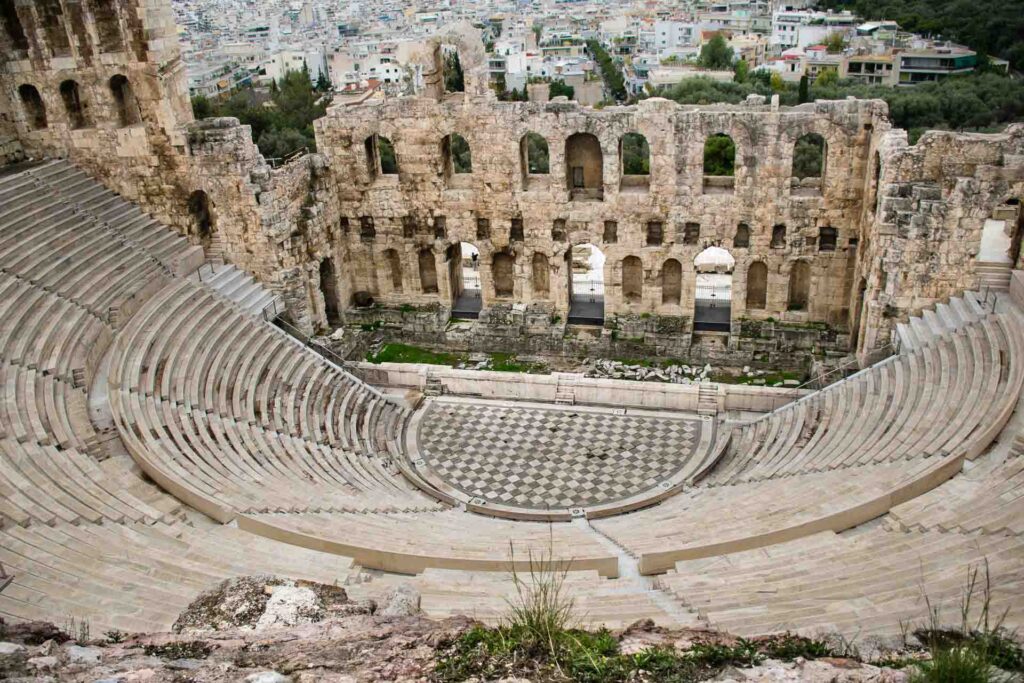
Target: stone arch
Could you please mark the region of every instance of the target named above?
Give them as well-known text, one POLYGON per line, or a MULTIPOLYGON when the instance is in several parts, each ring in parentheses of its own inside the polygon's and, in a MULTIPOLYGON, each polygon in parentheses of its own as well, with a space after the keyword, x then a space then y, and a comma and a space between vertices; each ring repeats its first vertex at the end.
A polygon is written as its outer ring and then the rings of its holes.
POLYGON ((745 223, 741 223, 738 224, 736 232, 734 236, 733 243, 733 248, 749 248, 750 244, 750 227, 745 223))
POLYGON ((669 258, 663 265, 661 275, 662 304, 678 305, 681 303, 682 283, 682 265, 677 259, 669 258))
POLYGON ((735 163, 736 155, 736 148, 735 143, 731 137, 724 133, 716 133, 706 138, 703 150, 703 175, 708 176, 734 176, 736 167, 735 163))
POLYGON ((502 251, 494 254, 492 261, 492 279, 494 291, 496 297, 511 297, 514 293, 514 275, 515 259, 514 255, 506 251, 502 251))
POLYGON ((732 274, 735 267, 735 259, 726 249, 711 245, 695 256, 693 264, 695 272, 693 326, 694 331, 726 333, 731 333, 732 274))
POLYGON ((622 273, 622 296, 625 301, 631 303, 637 303, 643 300, 643 266, 641 258, 631 255, 624 258, 621 263, 622 273))
POLYGON ((138 124, 141 120, 139 106, 130 82, 123 74, 117 74, 110 78, 109 85, 118 118, 118 127, 126 127, 138 124))
POLYGON ((550 173, 550 159, 548 142, 544 137, 530 130, 520 140, 521 161, 524 177, 531 175, 545 175, 550 173))
POLYGON ((70 41, 65 24, 63 11, 60 0, 36 0, 37 11, 44 33, 46 45, 51 55, 55 57, 66 56, 70 54, 70 41))
POLYGON ((566 279, 569 296, 569 304, 568 323, 584 325, 603 325, 604 320, 605 286, 605 271, 606 257, 598 247, 590 243, 572 245, 565 253, 566 279))
POLYGON ((809 303, 809 299, 811 279, 811 273, 810 264, 806 261, 801 260, 794 263, 790 271, 788 297, 787 306, 788 310, 795 311, 806 310, 809 303))
POLYGON ((30 84, 22 84, 18 89, 19 96, 26 115, 26 119, 32 128, 38 130, 48 128, 47 116, 45 104, 43 101, 37 88, 30 84))
POLYGON ((337 277, 332 259, 328 257, 321 260, 319 267, 319 282, 320 288, 324 301, 325 316, 329 324, 339 320, 338 291, 337 277))
POLYGON ((787 229, 785 224, 775 224, 772 229, 772 235, 770 245, 771 248, 784 248, 786 244, 786 233, 787 229))
POLYGON ((420 250, 418 256, 418 262, 421 290, 425 294, 434 294, 438 293, 438 282, 435 259, 433 251, 429 247, 420 250))
POLYGON ((391 141, 387 138, 374 133, 364 140, 364 150, 367 166, 368 175, 372 179, 380 175, 393 175, 398 173, 398 165, 394 147, 391 141))
POLYGON ((532 259, 532 289, 535 296, 539 295, 548 296, 550 291, 550 266, 548 256, 540 252, 534 252, 532 259))
POLYGON ((195 190, 189 197, 187 204, 191 225, 190 233, 196 235, 203 244, 208 244, 212 236, 215 227, 208 196, 203 190, 195 190))
POLYGON ((456 242, 450 246, 446 255, 452 303, 452 317, 476 319, 482 309, 482 297, 480 267, 480 250, 471 242, 456 242))
POLYGON ((78 129, 88 127, 88 121, 85 112, 85 108, 81 100, 79 85, 73 80, 66 80, 60 84, 59 89, 69 124, 72 129, 78 129))
POLYGON ((565 149, 566 178, 567 188, 572 194, 573 199, 603 199, 603 155, 598 138, 591 133, 576 133, 566 138, 565 149))
POLYGON ((650 151, 648 141, 642 134, 634 132, 624 134, 619 141, 619 154, 620 188, 643 188, 649 186, 650 168, 650 151))
POLYGON ((99 51, 105 53, 120 52, 123 48, 123 43, 115 0, 92 0, 92 11, 99 41, 99 51))
POLYGON ((393 292, 402 292, 403 288, 403 277, 401 259, 397 250, 391 248, 384 251, 384 259, 388 267, 389 276, 393 292))
POLYGON ((463 136, 454 132, 446 136, 442 142, 442 155, 445 175, 450 176, 454 174, 467 174, 472 173, 472 158, 470 146, 463 136))
POLYGON ((14 0, 0 0, 0 20, 3 23, 5 34, 11 46, 14 50, 25 51, 29 50, 29 43, 14 0))
POLYGON ((750 264, 747 274, 746 293, 746 308, 750 310, 762 310, 766 308, 767 292, 767 283, 768 269, 766 264, 762 261, 757 261, 750 264))
POLYGON ((798 138, 793 144, 792 169, 792 177, 798 179, 818 178, 823 179, 826 171, 827 145, 824 137, 816 133, 808 133, 798 138))

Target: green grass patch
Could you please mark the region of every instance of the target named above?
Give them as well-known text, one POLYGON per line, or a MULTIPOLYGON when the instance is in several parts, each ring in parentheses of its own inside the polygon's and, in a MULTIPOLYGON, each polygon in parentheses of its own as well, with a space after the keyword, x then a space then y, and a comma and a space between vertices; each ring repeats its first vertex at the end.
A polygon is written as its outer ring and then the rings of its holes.
POLYGON ((365 359, 372 363, 392 362, 397 363, 417 363, 453 366, 465 360, 465 356, 453 353, 435 352, 415 346, 397 343, 387 343, 376 354, 368 353, 365 359))
POLYGON ((511 372, 541 374, 549 372, 547 366, 543 362, 524 361, 520 361, 515 353, 489 353, 490 361, 489 366, 485 369, 502 372, 511 372))

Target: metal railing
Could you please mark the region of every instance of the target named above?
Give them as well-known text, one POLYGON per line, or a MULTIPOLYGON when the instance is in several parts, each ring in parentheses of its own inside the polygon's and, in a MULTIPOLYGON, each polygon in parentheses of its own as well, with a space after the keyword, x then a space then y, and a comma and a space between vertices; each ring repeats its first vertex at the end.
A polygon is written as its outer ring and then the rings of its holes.
POLYGON ((309 153, 309 147, 302 147, 282 157, 276 157, 266 158, 265 161, 274 169, 279 168, 309 153))
POLYGON ((14 576, 7 573, 2 563, 0 563, 0 594, 10 585, 14 578, 14 576))
MULTIPOLYGON (((286 310, 284 305, 279 296, 269 289, 264 288, 260 283, 253 278, 255 284, 272 295, 273 299, 259 311, 259 317, 268 322, 272 322, 286 310)), ((200 265, 194 272, 197 279, 200 283, 208 282, 214 278, 220 270, 227 269, 237 270, 247 277, 253 277, 232 264, 221 264, 219 268, 214 262, 208 261, 200 265)), ((226 299, 230 299, 212 288, 207 288, 217 295, 226 299)))

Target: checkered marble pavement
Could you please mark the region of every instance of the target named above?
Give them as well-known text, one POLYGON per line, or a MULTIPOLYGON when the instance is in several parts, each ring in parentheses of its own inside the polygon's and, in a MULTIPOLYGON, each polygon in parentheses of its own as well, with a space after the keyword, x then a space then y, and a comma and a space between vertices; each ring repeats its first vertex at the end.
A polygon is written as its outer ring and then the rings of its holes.
POLYGON ((420 424, 419 441, 420 456, 434 473, 460 491, 494 503, 534 509, 581 507, 617 501, 654 487, 682 468, 700 441, 701 423, 696 419, 626 415, 589 409, 496 405, 481 403, 448 403, 436 401, 430 404, 420 424))

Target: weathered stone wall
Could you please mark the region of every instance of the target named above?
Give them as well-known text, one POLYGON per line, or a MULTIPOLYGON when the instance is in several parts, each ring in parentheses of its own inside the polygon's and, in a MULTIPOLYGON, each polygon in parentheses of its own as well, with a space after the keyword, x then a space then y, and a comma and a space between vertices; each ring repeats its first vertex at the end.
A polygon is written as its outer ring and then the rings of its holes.
MULTIPOLYGON (((895 323, 967 289, 977 289, 982 283, 978 268, 983 230, 987 220, 999 215, 1000 207, 1017 207, 1009 212, 1011 220, 1003 221, 1007 243, 1020 238, 1019 206, 1024 197, 1024 125, 1017 124, 998 134, 962 134, 934 131, 925 134, 914 147, 907 144, 904 131, 893 131, 885 136, 878 149, 879 171, 877 213, 865 228, 869 237, 862 274, 866 285, 861 353, 867 353, 888 343, 895 323)), ((1021 267, 1019 248, 1012 266, 1021 267)))
POLYGON ((759 106, 684 107, 655 97, 636 106, 591 110, 572 103, 501 103, 488 96, 471 97, 460 93, 442 97, 393 100, 332 109, 316 126, 321 150, 330 160, 339 190, 340 211, 352 227, 372 218, 373 234, 350 230, 347 237, 351 250, 375 265, 354 273, 352 286, 387 304, 451 302, 452 287, 441 282, 436 293, 422 293, 418 280, 418 254, 429 248, 442 281, 448 273, 446 254, 462 240, 479 248, 483 303, 544 303, 564 318, 569 306, 567 253, 573 245, 591 243, 604 252, 606 313, 692 316, 695 278, 694 257, 709 245, 723 246, 737 259, 733 281, 733 316, 823 322, 844 328, 848 323, 851 262, 860 233, 864 179, 874 130, 885 126, 883 103, 862 101, 821 102, 788 109, 759 106), (594 135, 601 142, 603 199, 573 198, 568 182, 566 139, 580 131, 594 135), (819 133, 827 142, 826 172, 819 191, 793 190, 791 171, 794 142, 806 133, 819 133), (714 133, 730 134, 737 147, 735 176, 705 190, 703 142, 714 133), (641 132, 651 148, 649 177, 623 176, 618 151, 623 134, 641 132), (542 135, 549 145, 550 171, 547 175, 525 175, 520 141, 528 131, 542 135), (805 310, 787 310, 790 270, 801 259, 811 266, 810 306, 805 310), (769 270, 765 308, 751 311, 745 305, 746 272, 754 261, 763 261, 769 270), (452 132, 468 140, 472 153, 472 174, 451 174, 441 140, 452 132), (391 140, 398 160, 398 175, 375 173, 365 142, 376 135, 391 140), (491 267, 499 253, 511 253, 515 259, 512 296, 498 296, 491 267), (631 302, 622 294, 624 258, 637 256, 643 264, 641 298, 631 302), (662 272, 669 258, 683 265, 681 302, 663 303, 662 272), (387 250, 399 253, 403 274, 401 291, 387 278, 367 276, 384 270, 387 250), (542 253, 550 267, 548 292, 533 291, 533 255, 542 253), (821 227, 835 228, 838 237, 835 251, 820 251, 817 241, 821 227), (648 245, 647 225, 662 223, 662 244, 648 245), (749 247, 733 247, 739 223, 749 226, 749 247), (785 245, 772 246, 772 230, 785 224, 785 245), (605 221, 617 222, 616 241, 605 241, 605 221), (699 236, 684 244, 686 224, 699 224, 699 236), (522 220, 523 240, 512 239, 512 220, 522 220), (488 221, 489 237, 480 234, 479 219, 488 221))

